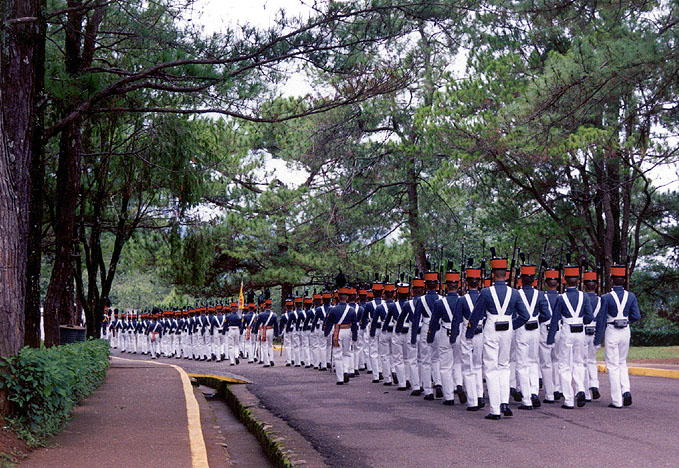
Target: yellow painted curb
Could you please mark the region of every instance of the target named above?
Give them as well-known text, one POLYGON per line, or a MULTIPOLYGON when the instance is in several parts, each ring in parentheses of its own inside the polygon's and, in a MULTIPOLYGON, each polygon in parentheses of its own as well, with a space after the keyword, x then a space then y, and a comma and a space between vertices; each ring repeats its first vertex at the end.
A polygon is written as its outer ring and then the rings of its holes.
MULTIPOLYGON (((636 367, 628 367, 629 374, 634 375, 657 377, 671 378, 675 379, 679 379, 679 370, 661 369, 656 368, 636 367)), ((597 364, 598 372, 607 372, 606 365, 602 364, 597 364)))
POLYGON ((222 381, 227 383, 242 384, 247 384, 251 382, 231 377, 224 376, 218 375, 206 374, 202 374, 188 373, 187 375, 192 378, 210 378, 222 381))
POLYGON ((174 368, 180 375, 185 398, 192 463, 192 468, 209 468, 206 448, 202 431, 199 406, 194 394, 193 389, 188 375, 181 367, 171 364, 143 360, 129 359, 117 357, 113 357, 113 359, 128 361, 150 363, 174 368))

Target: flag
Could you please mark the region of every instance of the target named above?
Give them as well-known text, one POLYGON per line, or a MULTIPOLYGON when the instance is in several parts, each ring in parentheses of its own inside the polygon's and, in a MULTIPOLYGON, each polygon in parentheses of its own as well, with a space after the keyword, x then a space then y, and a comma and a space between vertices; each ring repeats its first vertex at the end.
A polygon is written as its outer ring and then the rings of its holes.
POLYGON ((241 280, 240 290, 239 295, 239 302, 238 304, 239 310, 244 310, 245 306, 244 302, 243 287, 243 280, 241 280))

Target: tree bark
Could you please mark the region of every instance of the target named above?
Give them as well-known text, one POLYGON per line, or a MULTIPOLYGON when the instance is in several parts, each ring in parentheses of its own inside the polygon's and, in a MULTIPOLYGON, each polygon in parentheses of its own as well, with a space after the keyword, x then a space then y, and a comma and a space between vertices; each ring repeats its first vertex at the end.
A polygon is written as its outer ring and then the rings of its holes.
POLYGON ((1 111, 0 120, 0 285, 0 356, 13 356, 23 346, 24 334, 24 320, 23 313, 25 309, 27 245, 29 226, 29 212, 31 204, 31 165, 36 140, 35 127, 37 115, 37 102, 42 66, 39 62, 41 42, 44 48, 44 30, 40 23, 44 21, 41 0, 5 0, 0 8, 2 23, 0 34, 0 107, 1 111))

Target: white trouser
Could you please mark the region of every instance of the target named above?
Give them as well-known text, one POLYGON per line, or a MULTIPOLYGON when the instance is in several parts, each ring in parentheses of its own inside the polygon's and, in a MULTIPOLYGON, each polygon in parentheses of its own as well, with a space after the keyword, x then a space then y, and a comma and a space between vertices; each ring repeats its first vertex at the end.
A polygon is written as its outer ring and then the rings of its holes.
POLYGON ((261 340, 260 344, 261 348, 261 361, 266 365, 268 365, 275 360, 274 359, 273 341, 274 333, 273 326, 267 326, 263 327, 261 340))
POLYGON ((366 361, 365 356, 365 338, 364 334, 362 330, 358 330, 357 340, 355 344, 355 350, 356 350, 354 358, 354 369, 357 370, 361 368, 365 365, 366 361))
POLYGON ((345 329, 340 329, 338 336, 338 346, 334 348, 334 354, 336 377, 338 382, 343 381, 344 379, 344 373, 349 373, 353 366, 353 359, 350 348, 351 342, 351 329, 347 328, 345 329))
POLYGON ((230 327, 227 331, 227 342, 229 350, 229 354, 230 364, 235 364, 235 360, 239 354, 239 344, 240 332, 237 327, 230 327))
POLYGON ((420 374, 418 362, 418 346, 417 341, 415 344, 411 344, 411 336, 409 331, 406 335, 407 346, 406 365, 409 370, 411 384, 414 390, 418 390, 422 387, 420 380, 420 374))
POLYGON ((130 334, 131 346, 131 351, 136 354, 138 351, 137 334, 138 333, 134 332, 130 334))
POLYGON ((365 364, 367 368, 367 370, 372 372, 372 362, 370 354, 370 343, 369 330, 367 327, 364 329, 359 329, 359 339, 363 339, 363 352, 365 360, 365 364))
POLYGON ((611 324, 606 326, 605 335, 605 358, 609 379, 612 403, 617 406, 622 406, 622 394, 631 391, 627 362, 630 338, 630 326, 620 329, 611 324))
POLYGON ((283 336, 283 342, 284 350, 286 358, 286 363, 292 364, 293 355, 292 350, 292 331, 286 331, 283 336))
POLYGON ((304 330, 301 332, 302 348, 302 352, 303 350, 302 356, 304 360, 306 366, 312 366, 311 347, 311 330, 304 330))
POLYGON ((462 362, 460 358, 461 354, 461 338, 467 330, 463 328, 462 322, 459 327, 458 333, 458 337, 452 345, 454 359, 452 373, 453 371, 453 382, 455 386, 459 385, 463 385, 462 368, 462 362))
POLYGON ((302 354, 301 345, 301 331, 295 330, 292 334, 292 340, 293 352, 294 362, 296 366, 301 365, 302 354))
POLYGON ((316 368, 320 366, 321 358, 321 353, 320 353, 322 337, 322 331, 319 329, 315 329, 310 332, 311 361, 312 367, 316 368))
MULTIPOLYGON (((391 345, 393 332, 381 331, 378 337, 378 352, 380 357, 381 365, 385 383, 392 383, 391 345)), ((375 379, 376 375, 372 377, 375 379)))
POLYGON ((149 337, 149 339, 151 354, 153 358, 154 358, 160 354, 161 344, 162 339, 161 341, 160 335, 156 334, 154 338, 150 332, 149 337))
MULTIPOLYGON (((431 356, 432 354, 431 366, 432 378, 434 385, 442 385, 442 379, 440 367, 440 362, 439 349, 435 343, 430 345, 431 347, 431 356)), ((452 368, 451 370, 451 376, 452 374, 452 368)))
POLYGON ((249 362, 253 362, 254 358, 253 350, 254 335, 252 332, 252 327, 248 326, 244 332, 244 357, 248 359, 249 362))
POLYGON ((545 322, 540 325, 539 349, 538 347, 540 365, 545 395, 545 399, 552 401, 554 400, 554 393, 556 390, 554 375, 554 369, 553 350, 555 346, 547 344, 547 339, 549 326, 549 322, 545 322))
POLYGON ((382 363, 380 358, 379 349, 379 337, 381 334, 381 329, 377 328, 375 332, 375 336, 370 336, 368 331, 368 340, 369 354, 372 366, 373 374, 373 380, 377 380, 378 376, 382 371, 382 363))
POLYGON ((596 354, 596 349, 594 343, 594 335, 585 335, 585 345, 584 343, 585 351, 585 365, 586 369, 585 376, 585 391, 587 400, 592 398, 592 397, 590 388, 597 388, 598 390, 599 384, 597 363, 596 354))
POLYGON ((392 344, 391 348, 392 366, 396 374, 398 381, 398 386, 402 388, 406 387, 406 383, 408 379, 406 372, 405 360, 404 359, 407 354, 407 348, 408 334, 394 332, 392 336, 392 344))
POLYGON ((421 331, 417 336, 418 354, 417 361, 419 369, 419 375, 420 385, 423 387, 425 395, 433 394, 432 379, 432 370, 431 366, 432 362, 432 353, 433 347, 426 342, 428 327, 429 329, 429 320, 422 322, 421 331))
POLYGON ((483 353, 483 360, 488 392, 490 411, 491 414, 500 415, 500 405, 509 403, 510 367, 509 363, 512 338, 511 317, 503 317, 503 320, 508 320, 510 329, 505 331, 499 331, 495 330, 495 323, 489 319, 483 329, 483 338, 484 342, 483 353))
POLYGON ((467 406, 478 406, 478 399, 483 397, 483 333, 475 334, 473 339, 467 339, 462 333, 460 336, 460 353, 464 386, 468 397, 467 406))
POLYGON ((539 391, 539 367, 538 360, 539 338, 540 333, 538 329, 528 330, 523 326, 515 331, 516 356, 517 360, 517 369, 519 388, 523 396, 522 404, 529 406, 532 404, 531 395, 537 395, 539 391))
POLYGON ((517 349, 516 340, 516 334, 514 333, 513 335, 510 352, 510 388, 517 389, 517 366, 516 347, 517 349))
POLYGON ((554 392, 562 392, 562 388, 560 376, 559 363, 559 344, 561 340, 563 334, 560 327, 555 335, 554 342, 551 353, 552 359, 553 376, 554 386, 554 392))
POLYGON ((561 336, 559 344, 558 363, 561 385, 564 396, 564 404, 568 406, 574 406, 574 397, 573 384, 574 382, 576 392, 584 391, 584 376, 585 372, 584 361, 584 332, 572 333, 568 324, 562 324, 561 328, 561 336))
POLYGON ((450 330, 443 326, 436 332, 434 346, 438 353, 440 365, 441 382, 444 401, 453 400, 455 387, 453 379, 453 367, 456 356, 454 356, 453 346, 450 342, 450 330))

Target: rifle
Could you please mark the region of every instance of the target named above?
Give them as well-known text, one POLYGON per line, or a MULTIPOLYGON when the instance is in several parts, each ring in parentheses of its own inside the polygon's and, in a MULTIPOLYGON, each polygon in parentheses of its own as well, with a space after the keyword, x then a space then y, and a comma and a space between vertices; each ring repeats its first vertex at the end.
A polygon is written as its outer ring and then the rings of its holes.
MULTIPOLYGON (((515 287, 518 287, 518 279, 520 276, 521 268, 520 264, 519 266, 517 266, 515 273, 516 271, 515 287)), ((519 250, 519 258, 522 264, 526 263, 526 258, 525 253, 519 250)), ((522 286, 524 286, 523 283, 522 286)))
MULTIPOLYGON (((513 248, 512 258, 510 266, 509 271, 508 285, 512 286, 512 280, 515 280, 514 275, 514 271, 516 258, 517 248, 517 244, 518 236, 515 236, 513 248)), ((513 286, 515 287, 515 283, 513 286)))
POLYGON ((540 265, 538 273, 538 289, 541 290, 543 289, 543 285, 544 281, 543 280, 544 270, 547 266, 545 259, 546 250, 548 241, 547 237, 543 246, 543 251, 542 253, 540 265))
POLYGON ((463 241, 462 244, 461 266, 460 273, 460 280, 459 291, 462 296, 466 291, 466 273, 465 254, 464 250, 465 246, 463 241))
POLYGON ((632 240, 630 236, 628 239, 628 246, 626 259, 625 266, 625 289, 629 290, 629 286, 630 272, 629 274, 631 259, 630 253, 631 249, 631 242, 632 240))
POLYGON ((558 285, 557 289, 559 293, 563 292, 562 288, 563 276, 563 261, 562 257, 563 249, 563 243, 560 248, 559 258, 559 262, 558 266, 559 270, 558 281, 558 285))
POLYGON ((485 238, 482 243, 482 256, 480 268, 481 270, 481 279, 479 289, 483 289, 484 285, 485 285, 486 269, 485 247, 485 238))

